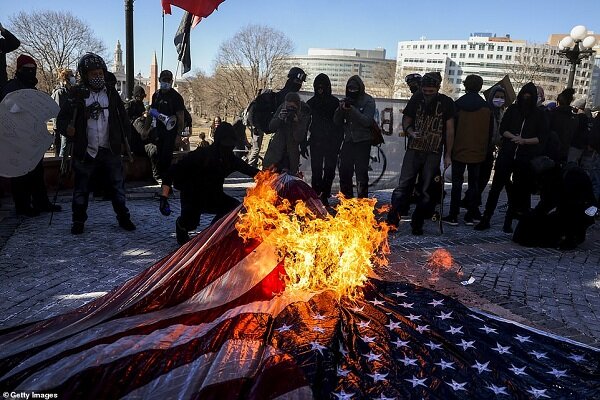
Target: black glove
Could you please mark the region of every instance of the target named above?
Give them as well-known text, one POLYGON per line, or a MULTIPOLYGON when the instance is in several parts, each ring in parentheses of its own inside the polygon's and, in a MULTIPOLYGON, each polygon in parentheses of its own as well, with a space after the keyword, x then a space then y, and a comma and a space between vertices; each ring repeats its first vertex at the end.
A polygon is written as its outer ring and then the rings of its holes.
POLYGON ((160 195, 160 202, 159 209, 162 215, 167 216, 169 216, 171 213, 170 204, 169 206, 168 198, 165 196, 160 195))
POLYGON ((300 143, 300 154, 303 158, 307 159, 309 155, 308 145, 309 147, 309 145, 307 141, 303 141, 305 142, 300 143))

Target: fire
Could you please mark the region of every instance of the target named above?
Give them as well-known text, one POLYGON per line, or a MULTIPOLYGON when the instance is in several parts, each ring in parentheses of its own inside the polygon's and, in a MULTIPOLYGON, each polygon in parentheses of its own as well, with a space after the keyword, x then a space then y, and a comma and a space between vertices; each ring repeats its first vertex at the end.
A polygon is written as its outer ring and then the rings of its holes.
POLYGON ((340 296, 344 295, 353 296, 357 294, 357 289, 364 284, 375 265, 382 266, 387 265, 389 250, 387 239, 389 229, 386 224, 377 222, 375 218, 374 209, 376 199, 349 199, 341 198, 334 217, 323 210, 317 199, 299 200, 293 204, 287 199, 278 196, 274 186, 278 176, 267 171, 257 175, 255 188, 249 190, 244 202, 246 212, 240 214, 236 229, 244 240, 259 239, 275 247, 280 260, 284 260, 286 274, 284 277, 287 290, 303 290, 316 291, 328 289, 334 291, 340 296))

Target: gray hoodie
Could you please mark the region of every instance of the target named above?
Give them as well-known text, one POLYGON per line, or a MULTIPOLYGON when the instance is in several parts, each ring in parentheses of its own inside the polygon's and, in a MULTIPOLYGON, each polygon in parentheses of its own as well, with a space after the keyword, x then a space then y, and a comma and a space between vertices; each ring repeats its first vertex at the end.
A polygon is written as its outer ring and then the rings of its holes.
POLYGON ((357 143, 367 141, 371 141, 371 127, 374 121, 375 109, 375 102, 373 98, 365 92, 365 87, 361 78, 357 74, 348 80, 348 84, 352 81, 356 82, 359 87, 359 95, 354 101, 350 110, 345 110, 340 107, 338 107, 334 114, 334 122, 335 124, 344 126, 344 142, 352 142, 357 143))

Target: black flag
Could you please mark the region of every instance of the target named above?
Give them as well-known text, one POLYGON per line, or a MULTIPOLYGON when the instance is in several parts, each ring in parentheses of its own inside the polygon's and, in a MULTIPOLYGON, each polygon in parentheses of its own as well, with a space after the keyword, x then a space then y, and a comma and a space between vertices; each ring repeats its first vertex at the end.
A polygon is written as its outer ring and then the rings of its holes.
POLYGON ((186 11, 183 16, 179 27, 177 31, 174 39, 174 43, 176 47, 178 54, 178 60, 182 62, 182 74, 188 73, 191 69, 190 40, 190 33, 193 16, 192 14, 186 11))

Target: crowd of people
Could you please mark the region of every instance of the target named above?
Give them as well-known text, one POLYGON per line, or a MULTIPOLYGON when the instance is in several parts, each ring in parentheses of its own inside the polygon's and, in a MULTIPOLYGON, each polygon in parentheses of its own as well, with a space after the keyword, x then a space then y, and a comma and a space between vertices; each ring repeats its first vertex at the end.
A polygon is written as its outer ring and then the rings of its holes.
MULTIPOLYGON (((285 85, 280 91, 263 90, 233 125, 215 117, 208 138, 201 132, 199 146, 173 165, 173 150, 189 150, 192 120, 181 96, 173 87, 173 74, 166 69, 159 74, 159 88, 146 106, 144 87, 135 86, 131 100, 124 102, 115 88, 116 81, 100 56, 89 52, 79 59, 76 72, 66 68, 59 71, 59 85, 52 96, 61 109, 53 123, 55 156, 71 158, 74 175, 71 234, 84 233, 90 191, 101 185, 107 198, 111 200, 119 226, 128 231, 136 229, 126 204, 122 158, 124 147, 129 154, 149 157, 154 180, 161 185, 159 212, 170 215, 169 197, 174 187, 181 192, 181 215, 176 222, 176 238, 182 244, 189 240, 189 232, 197 227, 201 213, 216 214, 215 220, 237 206, 239 202, 223 192, 224 179, 235 170, 253 177, 258 171, 259 155, 265 133, 271 136, 261 167, 299 175, 301 157, 308 158, 310 150, 311 184, 325 206, 329 205, 337 165, 339 171, 340 193, 347 198, 368 196, 368 169, 377 109, 360 76, 349 77, 343 99, 333 96, 329 76, 319 73, 313 81, 314 95, 305 103, 298 94, 308 75, 299 67, 290 68, 285 85), (249 147, 247 159, 242 160, 234 150, 249 147), (244 133, 249 127, 251 144, 244 133)), ((464 79, 465 94, 455 101, 440 92, 442 78, 440 72, 407 75, 406 82, 412 95, 403 111, 402 128, 408 140, 397 187, 393 192, 386 223, 396 227, 403 220, 410 220, 413 235, 422 235, 425 221, 433 216, 444 195, 442 176, 451 176, 450 207, 442 222, 458 226, 461 209, 466 209, 462 220, 477 230, 489 230, 501 193, 505 189, 509 201, 502 229, 524 245, 571 248, 584 241, 586 228, 593 223, 600 195, 600 114, 590 112, 582 99, 574 100, 574 89, 566 89, 546 107, 543 88, 531 82, 522 87, 514 103, 508 104, 507 89, 500 84, 489 89, 485 98, 481 96, 483 77, 473 74, 464 79), (532 193, 541 195, 538 204, 532 206, 532 193), (467 190, 463 197, 464 172, 468 175, 467 190), (483 194, 493 174, 491 185, 484 203, 483 194)), ((10 180, 17 214, 27 216, 62 210, 49 201, 43 179, 42 159, 30 173, 10 180)), ((18 40, 0 25, 2 43, 0 100, 14 90, 36 87, 36 61, 24 53, 17 58, 15 77, 7 82, 5 54, 19 47, 18 40)))

